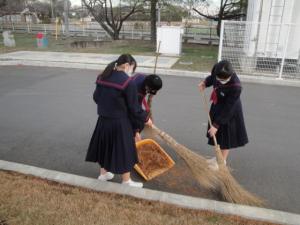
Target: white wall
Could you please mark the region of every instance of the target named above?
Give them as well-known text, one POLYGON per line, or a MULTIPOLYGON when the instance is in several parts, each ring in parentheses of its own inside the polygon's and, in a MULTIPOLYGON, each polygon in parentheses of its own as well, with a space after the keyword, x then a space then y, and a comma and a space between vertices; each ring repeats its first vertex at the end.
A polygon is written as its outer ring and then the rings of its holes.
POLYGON ((300 41, 299 43, 300 35, 300 0, 249 0, 248 5, 247 21, 255 23, 249 23, 246 27, 246 31, 248 34, 249 40, 245 40, 246 42, 245 53, 249 56, 255 55, 263 57, 269 57, 280 58, 284 56, 287 40, 289 40, 286 57, 289 58, 298 58, 300 46, 300 41), (289 25, 286 25, 292 23, 299 24, 298 26, 292 26, 290 31, 289 25), (284 7, 270 7, 273 5, 280 6, 284 5, 284 7))

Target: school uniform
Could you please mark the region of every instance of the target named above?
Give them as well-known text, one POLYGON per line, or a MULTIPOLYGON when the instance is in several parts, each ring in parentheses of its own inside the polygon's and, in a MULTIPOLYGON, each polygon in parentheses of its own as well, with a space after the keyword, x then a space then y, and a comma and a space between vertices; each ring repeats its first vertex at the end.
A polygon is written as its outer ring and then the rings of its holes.
POLYGON ((141 107, 138 102, 136 86, 130 77, 125 73, 121 71, 114 71, 109 77, 102 79, 99 78, 96 83, 96 88, 93 95, 94 100, 97 105, 98 119, 94 132, 92 136, 86 157, 86 161, 97 162, 104 168, 112 173, 121 174, 131 171, 133 167, 138 161, 135 144, 134 137, 135 132, 142 130, 147 119, 147 114, 141 107))
POLYGON ((141 106, 145 108, 143 109, 148 112, 150 111, 150 109, 147 103, 146 97, 147 95, 145 87, 145 82, 146 76, 145 74, 137 73, 132 78, 133 81, 136 85, 138 93, 138 101, 141 106))
MULTIPOLYGON (((239 79, 235 73, 234 73, 228 83, 224 84, 217 80, 215 75, 208 76, 205 80, 206 87, 213 86, 213 91, 211 97, 212 104, 210 110, 210 115, 212 120, 213 126, 217 128, 218 130, 216 134, 217 141, 221 149, 230 149, 239 147, 243 146, 248 143, 248 138, 243 115, 242 104, 240 99, 240 95, 242 91, 241 83, 239 79)), ((213 139, 207 133, 208 141, 208 145, 214 145, 213 139)))

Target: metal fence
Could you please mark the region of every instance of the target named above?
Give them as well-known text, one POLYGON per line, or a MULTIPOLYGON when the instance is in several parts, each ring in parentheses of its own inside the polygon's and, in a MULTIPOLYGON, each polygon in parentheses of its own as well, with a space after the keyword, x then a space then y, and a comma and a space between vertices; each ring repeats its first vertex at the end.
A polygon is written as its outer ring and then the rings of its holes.
POLYGON ((218 60, 225 59, 230 60, 237 73, 248 75, 259 75, 276 77, 281 78, 295 78, 300 79, 300 24, 271 24, 242 21, 222 21, 221 29, 219 53, 218 60))
MULTIPOLYGON (((5 21, 0 22, 0 31, 7 30, 11 30, 17 33, 33 33, 42 32, 45 34, 55 34, 57 28, 58 30, 58 35, 65 35, 65 27, 63 24, 56 27, 55 24, 43 24, 21 23, 9 22, 5 21)), ((218 45, 219 41, 216 30, 216 26, 193 26, 191 27, 186 27, 183 36, 183 42, 187 43, 191 43, 208 44, 218 45)), ((69 26, 69 32, 70 36, 85 37, 92 37, 96 39, 106 39, 110 37, 97 22, 93 22, 83 23, 77 22, 79 23, 71 23, 69 26)), ((120 39, 131 39, 150 40, 150 26, 145 25, 137 22, 138 23, 132 23, 124 24, 120 33, 120 39)))

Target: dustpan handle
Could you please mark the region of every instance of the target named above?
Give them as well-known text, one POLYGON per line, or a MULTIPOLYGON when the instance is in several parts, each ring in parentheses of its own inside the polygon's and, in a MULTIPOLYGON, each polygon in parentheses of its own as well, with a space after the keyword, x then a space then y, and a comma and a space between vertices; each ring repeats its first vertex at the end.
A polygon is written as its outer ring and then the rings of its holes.
MULTIPOLYGON (((213 126, 212 123, 211 117, 209 112, 207 99, 206 96, 204 89, 203 91, 200 91, 202 94, 204 107, 206 112, 207 112, 208 116, 209 124, 211 128, 213 126)), ((217 140, 215 135, 213 135, 213 139, 215 147, 219 147, 218 146, 217 140)))

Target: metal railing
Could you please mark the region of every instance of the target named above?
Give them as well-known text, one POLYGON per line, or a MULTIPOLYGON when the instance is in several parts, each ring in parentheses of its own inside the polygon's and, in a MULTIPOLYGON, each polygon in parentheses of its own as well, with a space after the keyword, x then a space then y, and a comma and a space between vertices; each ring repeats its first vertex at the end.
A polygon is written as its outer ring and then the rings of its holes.
MULTIPOLYGON (((191 43, 210 44, 218 45, 219 41, 216 31, 216 27, 210 26, 194 26, 190 27, 185 27, 183 37, 183 42, 187 43, 191 43)), ((55 34, 57 28, 55 24, 38 24, 26 23, 6 22, 0 21, 0 31, 7 30, 11 30, 17 33, 33 33, 42 32, 45 34, 55 34)), ((74 36, 83 37, 88 36, 92 37, 96 39, 102 39, 109 38, 109 36, 101 26, 97 22, 83 23, 70 23, 69 28, 69 32, 70 36, 74 36)), ((120 39, 131 39, 150 40, 151 34, 149 26, 138 26, 134 24, 130 23, 131 24, 124 24, 120 33, 120 39)), ((63 24, 58 26, 58 35, 65 35, 65 29, 63 24)))

